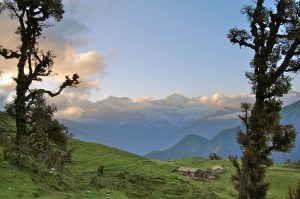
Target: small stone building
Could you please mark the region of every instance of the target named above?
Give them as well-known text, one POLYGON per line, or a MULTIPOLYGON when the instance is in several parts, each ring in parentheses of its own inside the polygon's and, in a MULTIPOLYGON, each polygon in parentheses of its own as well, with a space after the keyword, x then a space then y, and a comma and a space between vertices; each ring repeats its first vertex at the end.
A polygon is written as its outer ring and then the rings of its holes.
POLYGON ((211 172, 215 174, 220 174, 224 172, 224 168, 218 165, 216 165, 211 168, 211 172))
POLYGON ((205 174, 205 171, 197 168, 181 167, 180 166, 177 170, 177 172, 183 175, 185 175, 191 178, 197 178, 203 175, 204 172, 205 174))

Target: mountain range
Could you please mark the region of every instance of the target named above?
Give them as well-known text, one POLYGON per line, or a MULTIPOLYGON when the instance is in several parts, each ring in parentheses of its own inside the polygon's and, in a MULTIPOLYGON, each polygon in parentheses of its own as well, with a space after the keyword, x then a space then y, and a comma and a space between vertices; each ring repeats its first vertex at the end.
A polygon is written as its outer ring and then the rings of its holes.
MULTIPOLYGON (((162 160, 173 159, 188 157, 209 157, 209 153, 215 153, 224 158, 228 157, 228 155, 234 155, 241 156, 241 151, 240 147, 236 142, 236 136, 237 128, 230 128, 222 131, 210 140, 194 134, 188 135, 186 136, 173 146, 165 150, 159 151, 153 151, 146 155, 146 157, 162 160)), ((281 119, 282 123, 288 124, 293 124, 299 133, 300 127, 300 101, 296 102, 283 108, 281 112, 281 119)), ((282 163, 288 160, 288 159, 293 161, 300 160, 300 155, 299 151, 300 147, 300 137, 298 132, 296 139, 295 146, 291 152, 287 153, 277 152, 273 153, 272 158, 276 163, 282 163)))
MULTIPOLYGON (((74 134, 79 140, 94 142, 103 144, 131 152, 140 155, 148 154, 153 151, 163 151, 175 145, 188 135, 193 134, 208 140, 213 140, 218 137, 219 133, 225 129, 235 128, 239 125, 240 103, 245 101, 252 102, 253 96, 242 95, 240 96, 226 96, 222 94, 216 94, 211 97, 205 97, 191 98, 178 94, 173 94, 165 98, 156 100, 151 98, 137 99, 110 97, 104 100, 95 102, 85 101, 79 98, 78 102, 68 102, 68 99, 61 100, 58 109, 61 110, 57 115, 60 121, 68 127, 70 132, 74 134), (71 107, 74 103, 78 105, 81 111, 79 115, 71 111, 63 112, 71 107), (70 113, 69 116, 64 113, 70 113)), ((299 113, 294 110, 300 110, 300 107, 295 107, 287 106, 282 110, 283 122, 291 122, 299 126, 299 113)), ((286 104, 300 100, 300 93, 294 92, 284 98, 284 103, 286 104)))
POLYGON ((228 157, 228 155, 236 155, 240 156, 241 154, 240 148, 238 144, 236 144, 235 137, 236 133, 236 129, 232 128, 233 129, 227 129, 222 131, 213 138, 209 140, 209 139, 203 137, 198 135, 192 134, 186 136, 175 145, 165 150, 161 151, 153 151, 146 155, 146 157, 162 160, 182 158, 191 157, 209 157, 210 153, 215 153, 222 157, 228 157))

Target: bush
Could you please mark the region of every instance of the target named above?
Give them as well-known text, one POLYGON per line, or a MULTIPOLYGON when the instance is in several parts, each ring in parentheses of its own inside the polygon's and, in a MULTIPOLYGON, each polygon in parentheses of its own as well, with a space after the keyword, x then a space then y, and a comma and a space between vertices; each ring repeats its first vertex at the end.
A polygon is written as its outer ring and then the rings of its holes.
POLYGON ((293 189, 289 188, 288 195, 289 196, 285 199, 300 199, 300 182, 298 182, 297 186, 293 189))
POLYGON ((222 157, 219 156, 215 153, 210 153, 209 159, 212 160, 222 160, 222 157))
POLYGON ((93 176, 91 179, 90 184, 91 185, 99 189, 103 189, 106 188, 106 182, 103 181, 101 177, 97 176, 93 176))
MULTIPOLYGON (((27 109, 27 119, 28 135, 22 137, 21 142, 16 146, 13 140, 7 141, 4 147, 4 155, 6 159, 18 166, 31 169, 39 172, 48 171, 49 168, 62 169, 65 163, 71 162, 72 150, 67 150, 67 141, 71 134, 66 130, 68 129, 52 117, 57 109, 53 106, 46 105, 46 100, 43 95, 37 95, 33 104, 27 109)), ((14 114, 14 103, 6 106, 9 114, 14 114)))

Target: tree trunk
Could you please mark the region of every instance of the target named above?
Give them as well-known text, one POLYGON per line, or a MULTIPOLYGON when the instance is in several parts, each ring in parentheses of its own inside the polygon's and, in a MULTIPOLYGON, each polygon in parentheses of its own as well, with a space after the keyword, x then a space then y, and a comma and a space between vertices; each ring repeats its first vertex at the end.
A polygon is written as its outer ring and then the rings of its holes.
POLYGON ((26 120, 26 102, 25 97, 29 86, 28 85, 27 78, 24 72, 24 69, 26 61, 26 50, 25 46, 24 44, 21 48, 21 52, 23 52, 18 64, 18 74, 16 90, 16 98, 15 102, 16 112, 16 126, 17 130, 16 135, 16 145, 19 145, 21 141, 23 135, 27 135, 26 120))
POLYGON ((265 171, 261 166, 265 159, 261 159, 261 157, 257 157, 264 152, 264 145, 261 145, 261 141, 265 139, 265 132, 262 130, 264 126, 266 126, 265 120, 267 116, 264 109, 265 105, 263 96, 262 91, 258 88, 256 95, 256 101, 252 110, 251 115, 249 121, 249 130, 247 133, 248 139, 249 141, 245 147, 244 156, 243 154, 242 163, 243 167, 242 169, 241 176, 238 199, 261 199, 265 198, 265 193, 263 193, 265 188, 266 184, 264 184, 265 175, 265 171))
POLYGON ((21 140, 22 136, 27 134, 26 123, 26 110, 25 105, 26 107, 25 100, 25 95, 26 89, 25 92, 23 86, 17 86, 17 90, 16 105, 16 126, 17 130, 16 135, 16 144, 19 145, 21 140))
MULTIPOLYGON (((241 173, 241 177, 240 184, 241 182, 239 189, 238 194, 239 192, 238 199, 250 199, 250 183, 249 168, 247 164, 244 160, 243 162, 243 169, 241 173)), ((246 154, 246 151, 245 152, 246 154)))

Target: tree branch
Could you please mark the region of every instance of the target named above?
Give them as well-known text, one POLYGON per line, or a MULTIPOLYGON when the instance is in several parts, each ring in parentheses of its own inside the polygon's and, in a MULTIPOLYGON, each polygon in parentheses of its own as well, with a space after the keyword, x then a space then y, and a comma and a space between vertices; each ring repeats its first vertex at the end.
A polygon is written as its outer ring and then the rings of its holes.
POLYGON ((28 59, 27 57, 28 62, 29 74, 29 76, 31 76, 33 72, 32 65, 31 55, 28 55, 28 59))
POLYGON ((45 55, 42 51, 42 57, 41 59, 37 53, 38 52, 34 52, 33 54, 35 58, 38 62, 35 66, 34 71, 30 74, 30 78, 33 80, 38 80, 39 82, 38 76, 49 76, 52 72, 51 68, 53 64, 53 59, 55 56, 50 52, 52 51, 48 51, 45 55))
POLYGON ((300 70, 300 58, 297 60, 291 60, 291 61, 288 67, 285 71, 286 72, 296 72, 300 70))
POLYGON ((256 4, 256 8, 253 13, 252 19, 250 24, 251 28, 251 33, 254 38, 254 43, 255 49, 259 49, 261 46, 260 36, 258 32, 258 29, 256 25, 258 23, 258 19, 261 14, 261 11, 263 6, 264 0, 258 0, 256 4))
POLYGON ((239 44, 241 46, 245 46, 255 50, 256 49, 254 45, 246 41, 251 40, 251 37, 247 31, 242 29, 233 28, 233 30, 232 28, 227 36, 233 44, 239 44))
POLYGON ((18 59, 21 55, 16 51, 11 50, 4 48, 0 45, 0 55, 4 57, 6 59, 11 59, 15 58, 18 59))
POLYGON ((271 15, 271 21, 269 25, 270 30, 270 34, 266 45, 266 48, 268 52, 268 55, 272 50, 273 48, 276 43, 277 38, 285 38, 288 36, 286 35, 282 35, 278 34, 284 15, 285 8, 285 4, 281 1, 277 4, 276 9, 277 7, 277 13, 271 15))
POLYGON ((254 50, 255 50, 255 46, 254 45, 247 42, 243 40, 232 39, 230 40, 232 43, 236 43, 240 45, 241 46, 245 46, 250 48, 254 50))
POLYGON ((300 38, 297 38, 291 45, 286 53, 285 57, 283 61, 276 71, 275 72, 271 77, 271 82, 273 83, 286 71, 289 66, 290 62, 293 57, 295 52, 300 44, 300 38))
POLYGON ((48 90, 42 89, 36 89, 32 91, 26 96, 25 101, 29 101, 33 99, 34 99, 37 94, 48 94, 49 96, 54 97, 58 95, 67 87, 72 87, 77 85, 81 82, 79 80, 79 75, 77 74, 73 74, 72 79, 68 76, 64 76, 66 77, 66 79, 61 85, 58 91, 54 93, 48 90))

